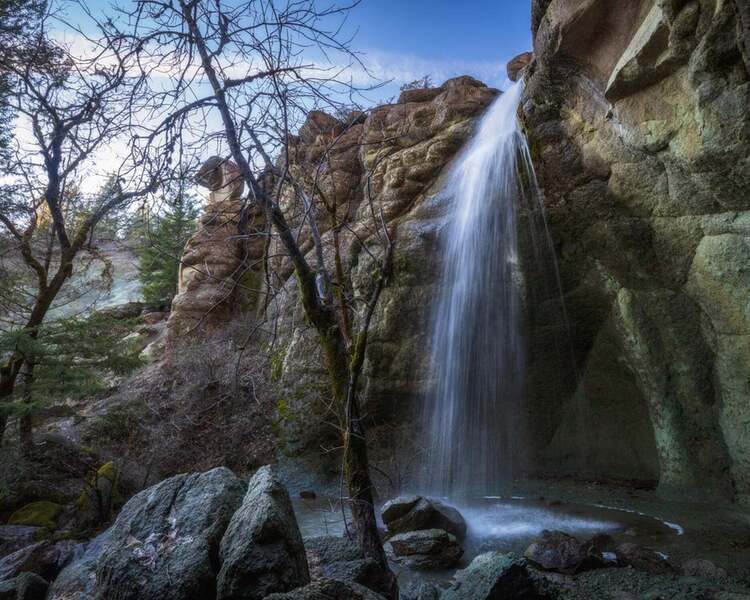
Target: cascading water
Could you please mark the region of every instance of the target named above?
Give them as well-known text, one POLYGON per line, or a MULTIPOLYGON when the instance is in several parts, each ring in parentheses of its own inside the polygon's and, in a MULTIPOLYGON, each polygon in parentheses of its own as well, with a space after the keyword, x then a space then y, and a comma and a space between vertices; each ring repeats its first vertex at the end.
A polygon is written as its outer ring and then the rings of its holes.
MULTIPOLYGON (((484 495, 493 493, 513 473, 513 461, 518 449, 519 408, 523 384, 524 358, 522 300, 523 283, 519 261, 519 210, 542 212, 542 208, 528 147, 516 115, 523 87, 520 82, 496 99, 478 125, 478 130, 452 168, 446 190, 453 203, 444 248, 443 281, 434 319, 432 369, 435 389, 428 399, 424 425, 427 441, 427 492, 438 496, 484 495)), ((534 248, 539 235, 532 224, 529 234, 534 248)))

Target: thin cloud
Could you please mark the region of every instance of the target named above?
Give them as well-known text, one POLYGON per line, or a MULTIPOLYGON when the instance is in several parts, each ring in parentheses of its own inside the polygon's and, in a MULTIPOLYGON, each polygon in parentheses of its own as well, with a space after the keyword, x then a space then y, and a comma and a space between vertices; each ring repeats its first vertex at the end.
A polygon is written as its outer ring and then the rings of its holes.
POLYGON ((474 61, 423 57, 410 54, 400 54, 378 49, 372 49, 364 52, 361 59, 367 69, 357 66, 351 67, 351 76, 355 84, 364 85, 372 82, 370 75, 381 81, 390 81, 395 85, 402 85, 422 78, 428 74, 437 86, 450 78, 462 75, 470 75, 493 87, 507 88, 509 82, 506 71, 506 61, 499 60, 495 61, 478 60, 474 61))

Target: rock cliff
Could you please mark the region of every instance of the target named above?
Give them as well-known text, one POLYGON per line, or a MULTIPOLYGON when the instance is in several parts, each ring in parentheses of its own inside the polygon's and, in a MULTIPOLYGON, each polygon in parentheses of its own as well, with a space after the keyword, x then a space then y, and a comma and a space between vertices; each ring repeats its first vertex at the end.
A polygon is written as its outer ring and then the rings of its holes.
POLYGON ((208 202, 200 219, 197 230, 187 243, 181 259, 177 293, 173 300, 167 327, 167 344, 171 345, 205 332, 228 320, 238 311, 242 292, 241 281, 252 262, 262 251, 262 244, 250 235, 252 228, 261 220, 255 209, 248 209, 247 214, 243 213, 243 198, 244 182, 237 167, 232 161, 213 156, 203 164, 196 174, 195 181, 210 191, 208 202))
MULTIPOLYGON (((429 334, 428 320, 441 263, 437 237, 444 222, 447 199, 441 195, 441 178, 446 166, 471 134, 475 119, 499 92, 467 76, 448 81, 438 88, 405 90, 396 103, 375 108, 367 114, 351 114, 346 123, 320 113, 312 113, 300 131, 289 169, 314 174, 318 181, 304 183, 317 186, 329 210, 345 221, 345 226, 333 230, 323 208, 317 220, 326 253, 331 252, 335 234, 341 238, 343 268, 350 276, 354 293, 364 296, 372 284, 373 229, 372 210, 379 211, 389 227, 397 226, 392 278, 383 292, 373 320, 366 364, 365 409, 370 417, 395 423, 402 411, 419 404, 412 401, 423 391, 429 334)), ((325 424, 330 422, 325 373, 315 334, 304 319, 295 279, 289 277, 270 308, 278 320, 278 342, 272 350, 275 375, 285 390, 279 401, 279 423, 283 443, 292 451, 308 446, 318 448, 324 431, 336 432, 325 424)), ((284 209, 287 214, 295 213, 291 194, 284 209)), ((303 227, 302 234, 310 249, 309 233, 303 227)))
MULTIPOLYGON (((572 475, 588 479, 636 481, 656 485, 665 493, 750 502, 750 136, 749 19, 747 2, 723 0, 536 0, 533 7, 534 52, 511 62, 513 75, 525 78, 526 90, 520 111, 547 206, 549 230, 559 263, 559 286, 553 269, 541 269, 528 258, 536 252, 529 237, 520 232, 529 360, 522 423, 525 441, 517 463, 527 475, 572 475)), ((397 232, 393 275, 375 314, 365 370, 364 408, 375 423, 406 424, 414 441, 414 421, 407 416, 418 410, 428 387, 429 321, 441 270, 440 236, 453 200, 442 190, 442 175, 497 92, 466 76, 433 89, 406 90, 396 103, 339 119, 314 111, 293 141, 287 167, 322 200, 314 206, 326 261, 334 261, 333 246, 342 246, 342 266, 354 291, 364 297, 372 282, 372 205, 397 232)), ((279 291, 266 308, 276 325, 271 354, 273 375, 283 390, 277 401, 277 434, 285 452, 319 447, 330 430, 326 381, 315 333, 306 325, 291 267, 282 258, 273 258, 279 291)), ((298 194, 289 189, 283 205, 314 264, 312 235, 298 194)), ((188 281, 175 302, 178 314, 187 297, 188 281)), ((212 287, 201 277, 194 286, 212 287)), ((391 450, 394 434, 384 444, 391 450)))
POLYGON ((560 358, 549 353, 545 303, 529 307, 531 364, 526 415, 534 469, 598 477, 658 480, 661 490, 750 501, 750 134, 750 92, 747 1, 645 0, 622 3, 605 0, 534 2, 534 62, 528 70, 523 113, 559 259, 576 369, 560 368, 560 358))

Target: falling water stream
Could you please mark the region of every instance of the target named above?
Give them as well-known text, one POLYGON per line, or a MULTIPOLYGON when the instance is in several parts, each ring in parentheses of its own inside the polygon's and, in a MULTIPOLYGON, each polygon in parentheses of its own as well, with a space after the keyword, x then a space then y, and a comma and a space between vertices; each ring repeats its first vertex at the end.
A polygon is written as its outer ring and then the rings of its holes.
MULTIPOLYGON (((427 460, 427 491, 434 495, 451 497, 496 494, 497 486, 513 475, 514 458, 518 453, 519 409, 523 385, 524 357, 522 301, 523 281, 519 259, 519 215, 522 210, 541 212, 542 207, 526 139, 521 130, 517 114, 522 88, 520 81, 495 100, 481 120, 474 136, 452 167, 446 189, 452 208, 444 244, 444 266, 442 283, 433 325, 433 351, 431 365, 435 387, 428 399, 425 417, 427 460)), ((529 239, 533 241, 545 232, 531 231, 529 239)))

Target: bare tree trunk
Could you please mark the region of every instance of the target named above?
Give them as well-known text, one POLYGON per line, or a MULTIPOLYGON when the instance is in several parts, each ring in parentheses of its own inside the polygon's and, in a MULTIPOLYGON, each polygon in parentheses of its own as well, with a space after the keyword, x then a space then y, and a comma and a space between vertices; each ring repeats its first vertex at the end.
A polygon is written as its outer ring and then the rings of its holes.
POLYGON ((344 462, 353 519, 356 524, 358 542, 365 557, 376 561, 383 571, 383 591, 389 598, 398 599, 398 590, 396 578, 390 570, 378 529, 373 498, 373 487, 370 475, 365 430, 359 414, 359 405, 355 389, 349 385, 346 413, 346 429, 344 439, 345 451, 344 462))
POLYGON ((12 357, 7 363, 0 368, 0 409, 0 445, 2 445, 9 415, 10 409, 10 398, 14 392, 16 380, 22 363, 22 360, 17 357, 12 357))

